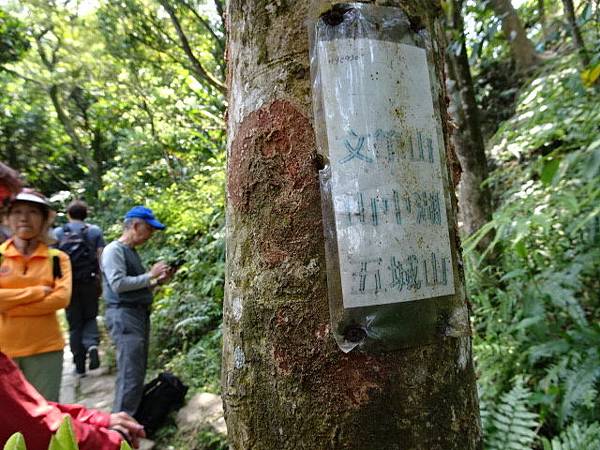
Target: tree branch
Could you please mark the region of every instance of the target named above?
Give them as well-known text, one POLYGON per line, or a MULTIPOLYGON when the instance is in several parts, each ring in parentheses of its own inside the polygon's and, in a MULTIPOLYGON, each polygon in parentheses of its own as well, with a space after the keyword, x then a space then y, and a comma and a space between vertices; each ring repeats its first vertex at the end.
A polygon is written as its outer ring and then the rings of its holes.
POLYGON ((48 92, 57 115, 57 116, 65 131, 69 137, 73 146, 88 167, 93 171, 97 169, 97 164, 93 159, 89 157, 87 150, 79 138, 76 132, 72 122, 63 109, 59 99, 58 86, 54 84, 49 88, 48 92))
POLYGON ((40 87, 44 88, 43 84, 37 80, 30 78, 15 71, 4 66, 0 66, 0 70, 9 73, 14 76, 16 77, 35 84, 40 87))
POLYGON ((214 3, 217 10, 217 12, 220 18, 224 29, 225 29, 225 21, 224 12, 223 1, 221 0, 214 0, 214 3))
POLYGON ((208 31, 212 36, 215 41, 219 47, 222 53, 224 52, 224 45, 223 41, 215 32, 207 21, 193 8, 191 4, 184 0, 178 0, 180 4, 184 5, 185 7, 189 9, 192 13, 198 20, 208 31))
POLYGON ((213 75, 206 71, 194 54, 187 38, 176 15, 174 10, 167 0, 159 0, 160 3, 169 15, 179 37, 182 49, 190 61, 194 72, 202 79, 222 93, 226 93, 226 88, 224 84, 213 76, 213 75))

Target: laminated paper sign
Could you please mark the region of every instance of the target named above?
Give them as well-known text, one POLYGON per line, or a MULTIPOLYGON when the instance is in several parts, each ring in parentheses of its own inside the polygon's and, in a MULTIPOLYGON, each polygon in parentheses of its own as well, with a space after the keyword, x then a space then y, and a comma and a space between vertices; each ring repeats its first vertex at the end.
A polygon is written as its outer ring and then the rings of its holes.
POLYGON ((439 128, 436 122, 425 50, 415 46, 387 41, 360 39, 338 39, 319 42, 317 58, 320 69, 321 90, 332 176, 331 183, 344 308, 352 308, 406 302, 454 294, 454 282, 440 151, 443 147, 439 128))

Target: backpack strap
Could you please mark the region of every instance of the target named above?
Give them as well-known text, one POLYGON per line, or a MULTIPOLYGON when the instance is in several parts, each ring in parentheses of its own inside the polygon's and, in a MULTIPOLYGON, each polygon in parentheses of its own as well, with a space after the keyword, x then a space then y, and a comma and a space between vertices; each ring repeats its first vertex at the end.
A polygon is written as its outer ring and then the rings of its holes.
POLYGON ((63 275, 62 270, 60 264, 60 251, 56 249, 52 248, 49 248, 48 252, 52 260, 52 267, 53 277, 54 279, 61 278, 62 278, 63 275))
MULTIPOLYGON (((63 276, 62 271, 60 264, 60 251, 53 248, 49 248, 48 253, 52 260, 52 271, 54 280, 63 276)), ((9 243, 10 242, 6 241, 0 245, 0 265, 1 265, 4 252, 5 252, 9 243)))
POLYGON ((5 241, 1 244, 0 245, 0 265, 2 264, 3 256, 3 255, 7 248, 9 243, 8 239, 7 241, 5 241))
MULTIPOLYGON (((78 234, 82 234, 81 235, 85 243, 89 246, 91 246, 91 244, 88 237, 88 232, 89 226, 86 222, 84 224, 80 231, 75 233, 78 234)), ((74 233, 76 232, 69 226, 69 222, 68 224, 63 225, 62 229, 65 234, 65 235, 74 233)))

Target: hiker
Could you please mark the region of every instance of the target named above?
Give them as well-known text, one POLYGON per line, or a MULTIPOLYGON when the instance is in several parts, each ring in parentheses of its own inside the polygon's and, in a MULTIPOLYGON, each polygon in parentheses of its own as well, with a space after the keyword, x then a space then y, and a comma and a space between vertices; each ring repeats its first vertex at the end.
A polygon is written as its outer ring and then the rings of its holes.
POLYGON ((66 315, 69 326, 70 337, 69 341, 75 367, 75 372, 80 376, 86 376, 86 360, 89 356, 89 369, 93 370, 100 366, 98 351, 99 339, 99 333, 96 318, 98 311, 98 303, 101 292, 99 261, 100 255, 105 245, 102 230, 97 226, 85 222, 88 211, 87 204, 79 199, 69 203, 67 210, 68 224, 54 229, 54 234, 58 242, 58 248, 69 255, 71 263, 73 285, 71 301, 66 310, 66 315))
POLYGON ((165 262, 156 262, 149 271, 145 270, 136 248, 146 242, 156 230, 162 230, 166 227, 157 220, 150 209, 142 206, 136 206, 126 213, 121 237, 107 245, 102 255, 101 262, 103 277, 103 294, 106 304, 106 323, 117 350, 117 374, 113 412, 123 411, 133 416, 141 401, 147 364, 150 323, 150 306, 152 302, 152 288, 169 280, 173 273, 165 262))
POLYGON ((4 207, 8 205, 9 200, 21 190, 21 181, 19 173, 4 164, 0 162, 0 210, 0 235, 0 244, 9 238, 11 234, 9 228, 5 225, 3 212, 4 207))
POLYGON ((29 450, 46 450, 52 435, 56 432, 66 415, 70 416, 77 442, 80 450, 118 450, 124 438, 137 449, 139 445, 139 439, 145 437, 144 428, 126 413, 111 414, 95 410, 90 410, 78 405, 65 405, 46 401, 24 377, 22 373, 6 355, 0 352, 0 409, 0 447, 3 447, 8 438, 18 431, 24 435, 25 442, 29 450))
POLYGON ((30 189, 24 189, 10 201, 7 210, 7 220, 13 236, 0 245, 1 264, 0 269, 0 349, 15 361, 31 384, 45 397, 52 401, 58 401, 62 371, 64 341, 57 317, 56 311, 68 306, 71 294, 71 267, 69 258, 65 253, 48 247, 48 228, 53 218, 53 212, 44 196, 30 189))

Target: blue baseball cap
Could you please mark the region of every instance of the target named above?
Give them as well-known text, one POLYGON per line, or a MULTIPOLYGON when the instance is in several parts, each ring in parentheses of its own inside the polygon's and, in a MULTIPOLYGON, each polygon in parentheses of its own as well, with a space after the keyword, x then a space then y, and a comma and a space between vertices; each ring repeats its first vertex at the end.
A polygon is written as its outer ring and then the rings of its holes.
POLYGON ((152 210, 146 207, 142 206, 136 206, 131 209, 125 214, 125 219, 138 218, 142 219, 151 226, 156 229, 161 230, 166 229, 166 226, 158 221, 155 217, 152 210))

